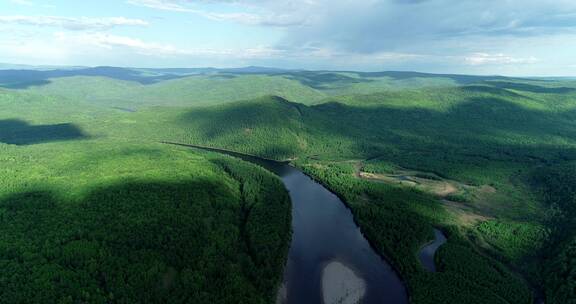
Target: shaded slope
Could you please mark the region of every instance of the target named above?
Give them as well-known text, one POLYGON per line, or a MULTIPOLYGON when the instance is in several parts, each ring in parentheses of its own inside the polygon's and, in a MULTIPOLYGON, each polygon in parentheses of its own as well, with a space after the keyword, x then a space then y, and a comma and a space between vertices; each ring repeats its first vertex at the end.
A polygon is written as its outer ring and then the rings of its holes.
POLYGON ((18 89, 25 89, 36 86, 50 85, 51 79, 60 78, 65 78, 79 76, 90 76, 105 77, 118 80, 137 82, 143 84, 148 84, 170 79, 182 77, 177 75, 158 73, 144 73, 135 69, 100 66, 102 67, 84 68, 56 69, 37 70, 15 69, 0 70, 0 86, 5 88, 18 89))
POLYGON ((72 140, 76 140, 86 138, 81 129, 73 124, 68 123, 62 124, 48 125, 30 126, 27 122, 18 120, 0 120, 0 143, 3 143, 19 145, 27 145, 46 142, 72 140))
POLYGON ((275 297, 275 289, 281 279, 289 241, 290 206, 287 194, 277 178, 260 168, 220 157, 195 154, 188 150, 161 145, 131 144, 104 141, 92 142, 53 144, 29 146, 11 146, 0 144, 0 158, 3 164, 0 168, 0 261, 5 271, 0 276, 0 296, 5 303, 54 302, 125 303, 129 302, 176 303, 270 303, 275 297))
MULTIPOLYGON (((164 121, 173 123, 174 132, 187 137, 187 143, 210 144, 269 157, 274 157, 265 147, 292 147, 280 152, 278 156, 316 155, 333 156, 341 158, 361 156, 367 158, 380 154, 387 158, 416 166, 426 165, 430 169, 445 167, 447 161, 465 158, 475 159, 472 163, 494 160, 533 163, 552 161, 574 156, 574 146, 576 142, 576 104, 554 98, 542 97, 531 99, 516 93, 496 88, 473 86, 447 90, 394 92, 361 96, 338 97, 329 102, 313 106, 298 105, 277 97, 262 98, 252 101, 236 102, 221 106, 192 109, 185 114, 168 113, 164 121), (435 163, 432 158, 444 160, 435 163)), ((162 108, 148 113, 163 116, 162 108)))

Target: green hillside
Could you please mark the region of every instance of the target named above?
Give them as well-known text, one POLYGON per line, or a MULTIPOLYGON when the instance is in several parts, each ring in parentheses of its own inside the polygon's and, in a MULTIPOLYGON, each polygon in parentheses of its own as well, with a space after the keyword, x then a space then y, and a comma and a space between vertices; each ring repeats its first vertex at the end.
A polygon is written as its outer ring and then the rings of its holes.
POLYGON ((0 263, 5 270, 0 277, 1 303, 134 303, 138 302, 205 303, 270 303, 275 297, 275 290, 280 282, 289 244, 290 208, 288 196, 278 179, 262 169, 221 156, 194 153, 188 149, 174 147, 135 138, 120 139, 111 135, 113 128, 107 123, 122 121, 115 111, 96 109, 87 104, 50 97, 2 92, 0 96, 0 206, 0 263))
POLYGON ((315 102, 325 97, 323 93, 294 81, 281 77, 270 77, 258 75, 220 75, 204 76, 200 75, 164 81, 152 84, 143 84, 133 81, 119 80, 106 77, 80 76, 48 79, 48 83, 29 87, 25 91, 36 94, 60 96, 72 99, 84 100, 92 104, 111 107, 121 107, 131 109, 136 109, 148 106, 188 106, 207 105, 256 98, 266 95, 278 95, 293 101, 307 104, 315 102))
POLYGON ((163 70, 143 69, 128 69, 108 67, 96 67, 98 68, 37 71, 14 70, 0 71, 0 87, 45 95, 52 95, 86 101, 97 105, 135 110, 146 106, 189 106, 206 105, 258 98, 269 95, 279 96, 294 102, 306 104, 315 104, 330 96, 365 94, 402 91, 408 89, 451 87, 487 80, 501 79, 497 77, 480 77, 456 75, 438 75, 408 72, 362 73, 353 72, 307 71, 290 72, 286 71, 249 70, 187 69, 167 69, 163 70))
MULTIPOLYGON (((291 103, 281 98, 275 97, 199 109, 163 111, 157 108, 137 115, 163 117, 158 127, 174 122, 167 130, 167 137, 174 141, 225 148, 271 158, 296 159, 295 163, 345 197, 355 212, 364 230, 388 257, 398 256, 397 265, 406 265, 405 276, 411 278, 414 295, 424 292, 419 301, 424 303, 431 298, 424 290, 436 288, 436 300, 447 299, 454 295, 452 290, 441 292, 437 287, 455 284, 430 281, 409 266, 411 262, 405 257, 416 250, 428 237, 430 224, 453 232, 454 246, 444 250, 440 258, 452 261, 447 266, 454 265, 460 259, 466 260, 473 251, 495 258, 481 262, 495 265, 496 273, 486 274, 487 278, 503 271, 499 263, 508 264, 510 273, 501 278, 491 277, 498 286, 504 287, 497 297, 506 297, 510 291, 524 299, 509 300, 515 303, 524 302, 531 297, 521 280, 515 279, 519 271, 536 286, 548 278, 540 276, 542 263, 547 257, 548 235, 554 235, 551 225, 543 220, 550 211, 530 182, 531 176, 541 168, 576 160, 574 82, 563 83, 506 81, 489 81, 456 87, 396 91, 365 95, 352 95, 329 98, 322 104, 308 106, 291 103), (425 195, 424 200, 446 211, 447 215, 404 204, 393 207, 390 192, 399 186, 374 183, 354 177, 359 170, 374 172, 377 177, 411 169, 415 177, 433 174, 456 188, 456 192, 445 195, 426 191, 425 187, 412 190, 425 195), (379 238, 390 236, 390 231, 398 231, 404 240, 406 250, 379 238), (398 218, 412 227, 393 226, 398 218), (408 229, 415 234, 413 239, 405 237, 408 229), (377 205, 366 205, 366 196, 377 205), (376 207, 381 200, 387 205, 376 207), (419 222, 422 230, 414 230, 419 222), (365 211, 370 215, 363 221, 365 211), (382 223, 389 223, 378 230, 382 223)), ((477 269, 452 269, 471 280, 468 284, 483 284, 477 269)), ((399 201, 411 200, 409 192, 397 194, 399 201)), ((478 301, 473 292, 462 301, 478 301)))
POLYGON ((344 198, 367 237, 406 280, 413 303, 530 303, 534 290, 544 291, 547 303, 570 303, 573 299, 573 210, 574 192, 569 183, 576 177, 576 82, 568 80, 546 80, 409 73, 301 72, 248 73, 212 72, 199 75, 178 75, 157 71, 145 77, 132 71, 101 69, 94 72, 46 78, 44 74, 35 74, 37 84, 0 90, 0 211, 4 237, 0 239, 0 262, 9 270, 0 280, 0 292, 8 302, 42 301, 123 303, 145 298, 152 302, 186 302, 194 298, 200 303, 270 303, 279 284, 288 246, 290 205, 278 179, 262 169, 229 158, 160 144, 165 141, 221 148, 274 159, 288 160, 344 198), (433 226, 446 232, 449 241, 437 254, 438 273, 425 273, 416 258, 417 250, 431 238, 433 226))

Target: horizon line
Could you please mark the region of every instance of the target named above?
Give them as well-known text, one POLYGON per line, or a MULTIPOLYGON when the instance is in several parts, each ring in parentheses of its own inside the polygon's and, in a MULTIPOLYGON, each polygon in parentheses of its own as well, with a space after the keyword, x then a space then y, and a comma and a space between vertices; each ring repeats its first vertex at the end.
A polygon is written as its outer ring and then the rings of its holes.
POLYGON ((424 71, 395 69, 393 70, 376 70, 372 71, 360 70, 334 69, 318 69, 296 68, 288 68, 269 66, 262 66, 254 65, 227 67, 205 66, 189 67, 149 67, 127 66, 105 65, 95 65, 41 64, 26 64, 18 63, 0 62, 0 71, 5 71, 10 70, 15 71, 19 70, 26 71, 30 71, 44 69, 48 70, 71 69, 85 69, 108 68, 131 69, 154 70, 217 70, 244 70, 249 69, 276 70, 279 72, 305 72, 350 73, 366 73, 370 74, 381 73, 411 73, 431 75, 460 76, 493 77, 516 78, 558 78, 565 79, 576 78, 576 75, 572 76, 544 75, 530 75, 516 76, 500 74, 469 74, 454 72, 428 72, 424 71), (13 67, 3 68, 4 65, 13 67))

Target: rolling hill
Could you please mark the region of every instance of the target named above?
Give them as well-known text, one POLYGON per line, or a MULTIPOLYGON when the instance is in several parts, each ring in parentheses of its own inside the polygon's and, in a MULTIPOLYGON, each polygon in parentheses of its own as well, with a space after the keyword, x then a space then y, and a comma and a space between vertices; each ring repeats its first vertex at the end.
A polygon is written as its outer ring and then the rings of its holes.
POLYGON ((136 298, 134 291, 143 291, 150 301, 198 299, 209 303, 217 294, 225 302, 270 303, 286 256, 289 233, 289 205, 277 179, 260 168, 223 157, 161 145, 165 141, 222 148, 291 162, 344 198, 365 234, 379 252, 388 257, 407 283, 414 303, 529 303, 535 291, 542 291, 548 303, 569 303, 573 298, 573 181, 576 158, 576 82, 568 79, 521 79, 491 76, 441 75, 406 72, 374 73, 254 69, 228 70, 98 68, 49 71, 0 71, 0 156, 4 164, 0 170, 0 199, 4 236, 0 243, 0 259, 11 272, 0 280, 6 296, 15 299, 55 280, 62 283, 45 289, 38 299, 54 299, 58 293, 82 301, 121 302, 136 298), (418 249, 430 239, 433 226, 447 233, 449 242, 437 254, 438 274, 424 273, 415 257, 418 249), (248 249, 241 219, 251 196, 253 209, 271 222, 247 239, 265 247, 257 257, 248 249), (149 227, 172 230, 178 238, 158 240, 146 237, 149 227), (39 279, 24 283, 28 269, 39 279), (223 268, 231 275, 226 280, 219 275, 223 268), (179 290, 173 299, 165 290, 179 290), (243 189, 257 195, 244 197, 243 189), (94 260, 108 263, 98 268, 94 260), (270 267, 254 272, 260 264, 270 267), (172 253, 164 253, 162 248, 173 248, 172 253), (185 267, 190 262, 198 272, 185 267), (220 288, 209 286, 215 280, 220 288))
POLYGON ((276 297, 275 289, 280 281, 290 239, 290 208, 288 196, 278 178, 260 168, 237 162, 228 157, 195 153, 190 150, 139 139, 113 136, 114 123, 123 122, 120 112, 93 106, 84 102, 55 97, 2 91, 0 97, 0 214, 2 236, 0 240, 0 262, 6 271, 0 277, 0 295, 5 303, 48 302, 125 303, 129 302, 224 303, 269 303, 276 297))

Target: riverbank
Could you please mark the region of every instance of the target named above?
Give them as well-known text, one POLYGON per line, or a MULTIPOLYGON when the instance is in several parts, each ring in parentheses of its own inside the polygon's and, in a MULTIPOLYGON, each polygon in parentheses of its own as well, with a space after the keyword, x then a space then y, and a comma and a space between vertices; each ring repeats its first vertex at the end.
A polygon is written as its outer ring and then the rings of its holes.
MULTIPOLYGON (((408 304, 408 294, 403 282, 392 266, 381 256, 364 236, 354 219, 351 209, 335 194, 295 167, 287 163, 264 159, 226 150, 179 144, 178 145, 231 155, 259 165, 278 175, 288 190, 292 203, 292 242, 290 246, 288 262, 285 271, 285 303, 304 304, 322 303, 325 299, 354 299, 362 295, 363 303, 379 304, 383 302, 395 304, 408 304), (335 287, 343 284, 348 288, 349 292, 343 294, 340 289, 335 287), (339 264, 332 263, 339 260, 339 264)), ((284 298, 282 286, 278 299, 284 298)))

